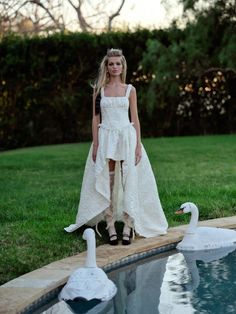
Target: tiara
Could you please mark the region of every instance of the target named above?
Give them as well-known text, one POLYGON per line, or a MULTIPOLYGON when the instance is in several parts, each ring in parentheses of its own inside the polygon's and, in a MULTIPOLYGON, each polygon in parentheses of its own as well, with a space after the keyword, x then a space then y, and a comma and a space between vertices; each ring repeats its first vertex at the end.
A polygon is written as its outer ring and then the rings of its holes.
POLYGON ((119 49, 111 48, 107 50, 107 56, 121 56, 123 53, 121 49, 119 49))

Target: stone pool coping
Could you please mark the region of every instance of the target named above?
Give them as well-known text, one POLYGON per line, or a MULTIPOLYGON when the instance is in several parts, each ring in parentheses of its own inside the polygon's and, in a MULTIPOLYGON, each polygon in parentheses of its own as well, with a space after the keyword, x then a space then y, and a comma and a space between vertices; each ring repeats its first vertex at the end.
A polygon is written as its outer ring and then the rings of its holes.
MULTIPOLYGON (((39 299, 44 295, 66 283, 69 276, 75 269, 84 265, 86 251, 73 256, 51 263, 33 271, 25 274, 0 286, 0 314, 13 314, 20 313, 31 304, 39 299)), ((100 268, 132 255, 137 254, 178 242, 182 240, 185 231, 188 225, 181 225, 181 226, 169 228, 167 234, 162 236, 150 238, 145 238, 137 237, 130 246, 126 246, 120 245, 116 246, 104 245, 99 246, 96 250, 97 264, 100 268)), ((219 218, 199 222, 198 226, 204 226, 228 228, 236 228, 236 216, 219 218)))

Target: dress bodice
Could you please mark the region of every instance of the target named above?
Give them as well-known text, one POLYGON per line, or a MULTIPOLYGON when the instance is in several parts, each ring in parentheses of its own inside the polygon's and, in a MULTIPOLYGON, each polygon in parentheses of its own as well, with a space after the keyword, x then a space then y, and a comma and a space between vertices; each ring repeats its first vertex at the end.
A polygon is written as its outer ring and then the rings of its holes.
POLYGON ((101 92, 101 106, 102 126, 113 129, 113 128, 117 129, 121 129, 126 126, 130 125, 129 114, 129 96, 132 85, 129 84, 127 88, 125 96, 115 97, 105 96, 104 94, 104 90, 102 87, 101 92))

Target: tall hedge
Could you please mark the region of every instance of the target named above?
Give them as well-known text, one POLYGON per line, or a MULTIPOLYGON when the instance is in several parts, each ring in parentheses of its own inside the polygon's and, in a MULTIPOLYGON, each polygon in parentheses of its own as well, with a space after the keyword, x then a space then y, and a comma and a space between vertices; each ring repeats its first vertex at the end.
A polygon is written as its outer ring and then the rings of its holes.
MULTIPOLYGON (((173 88, 177 83, 170 80, 164 85, 157 85, 150 89, 151 83, 155 81, 151 73, 159 74, 159 69, 154 68, 161 62, 162 55, 153 53, 148 43, 155 42, 166 49, 165 56, 172 48, 172 41, 173 32, 160 30, 139 30, 131 33, 126 32, 104 33, 99 35, 86 33, 64 34, 56 34, 48 37, 22 38, 14 36, 5 37, 0 44, 0 150, 20 147, 47 144, 86 141, 91 139, 92 91, 91 84, 96 76, 99 64, 107 49, 113 47, 122 49, 127 59, 128 65, 127 81, 135 85, 138 92, 139 110, 143 136, 149 136, 185 134, 188 129, 190 133, 199 134, 204 133, 206 129, 196 128, 191 130, 192 121, 184 115, 179 115, 178 108, 181 99, 178 88, 173 88), (152 56, 147 63, 147 54, 152 56), (172 97, 167 94, 173 90, 172 97)), ((179 30, 175 36, 175 42, 180 42, 184 40, 185 33, 179 30)), ((217 133, 224 132, 218 122, 213 131, 209 128, 208 133, 217 133)), ((232 117, 233 132, 236 128, 232 117)), ((182 101, 186 104, 186 98, 182 101)), ((191 120, 200 117, 192 117, 191 120)))
POLYGON ((92 107, 91 100, 92 90, 91 85, 96 75, 100 61, 109 47, 121 47, 126 55, 128 63, 128 80, 132 79, 132 73, 136 71, 142 56, 148 38, 156 35, 144 29, 135 33, 118 33, 96 35, 84 33, 66 35, 58 34, 45 38, 37 37, 33 38, 7 37, 0 43, 0 148, 5 149, 24 146, 78 141, 83 141, 91 139, 91 117, 92 107))

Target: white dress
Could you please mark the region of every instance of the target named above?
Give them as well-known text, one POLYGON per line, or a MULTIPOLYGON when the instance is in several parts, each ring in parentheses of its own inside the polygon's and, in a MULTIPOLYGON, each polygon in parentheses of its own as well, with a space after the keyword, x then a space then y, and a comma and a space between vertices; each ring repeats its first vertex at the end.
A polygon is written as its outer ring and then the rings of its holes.
POLYGON ((102 122, 99 127, 98 136, 99 145, 95 164, 92 159, 92 145, 91 145, 86 164, 83 179, 76 223, 64 228, 68 232, 72 232, 85 224, 91 226, 95 226, 99 221, 104 220, 104 212, 110 204, 109 159, 118 161, 122 161, 122 173, 121 171, 121 162, 116 162, 115 171, 115 180, 113 192, 113 209, 116 221, 122 220, 123 211, 125 212, 132 218, 135 232, 144 237, 151 237, 159 235, 166 234, 168 226, 160 201, 154 175, 144 147, 142 145, 142 157, 140 162, 135 167, 136 131, 129 119, 129 96, 132 85, 128 85, 125 96, 119 97, 112 97, 104 96, 104 89, 101 90, 101 110, 102 122))

